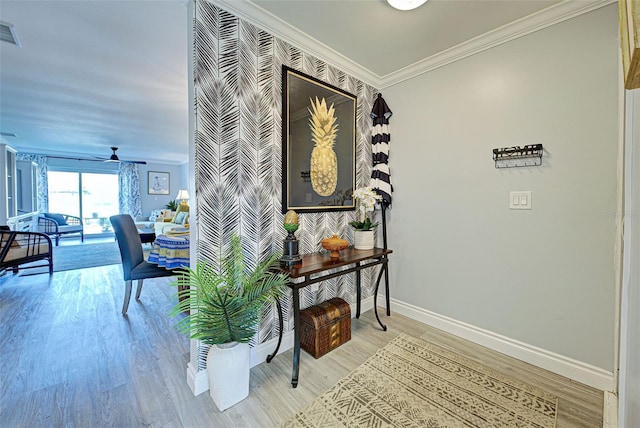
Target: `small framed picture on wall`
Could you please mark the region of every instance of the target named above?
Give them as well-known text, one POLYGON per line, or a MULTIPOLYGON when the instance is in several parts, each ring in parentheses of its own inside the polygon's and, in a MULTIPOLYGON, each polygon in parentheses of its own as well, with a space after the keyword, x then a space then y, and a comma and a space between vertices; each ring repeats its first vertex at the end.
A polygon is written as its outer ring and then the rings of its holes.
POLYGON ((170 175, 168 172, 164 172, 148 171, 148 194, 153 195, 168 195, 170 192, 170 175))

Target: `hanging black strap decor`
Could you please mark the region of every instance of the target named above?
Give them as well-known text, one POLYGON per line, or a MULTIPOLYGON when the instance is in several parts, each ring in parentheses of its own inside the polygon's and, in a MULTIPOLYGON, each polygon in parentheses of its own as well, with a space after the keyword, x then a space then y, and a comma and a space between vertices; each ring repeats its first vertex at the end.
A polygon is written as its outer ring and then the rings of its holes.
POLYGON ((391 195, 393 188, 391 184, 389 164, 389 150, 390 138, 389 119, 393 114, 380 93, 379 93, 374 103, 370 116, 373 121, 372 144, 372 156, 373 166, 370 187, 382 196, 382 203, 388 208, 391 204, 391 195))

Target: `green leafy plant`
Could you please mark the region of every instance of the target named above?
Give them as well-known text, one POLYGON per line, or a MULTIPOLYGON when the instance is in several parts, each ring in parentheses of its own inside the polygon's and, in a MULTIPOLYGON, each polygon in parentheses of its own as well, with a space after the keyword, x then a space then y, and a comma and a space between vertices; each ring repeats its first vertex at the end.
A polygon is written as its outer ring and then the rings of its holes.
POLYGON ((178 202, 177 204, 176 200, 173 200, 171 201, 165 205, 165 208, 169 209, 172 211, 176 211, 178 207, 178 202))
POLYGON ((378 223, 372 223, 369 217, 366 217, 364 221, 353 221, 349 222, 349 226, 350 224, 355 230, 366 231, 372 230, 373 228, 377 227, 378 223))
POLYGON ((234 342, 248 343, 254 335, 260 321, 260 314, 264 304, 283 296, 288 275, 281 273, 276 273, 270 269, 279 259, 278 253, 261 262, 251 272, 246 268, 240 238, 233 235, 228 253, 224 258, 219 272, 205 262, 198 262, 195 269, 185 268, 173 285, 181 286, 178 295, 180 300, 169 315, 176 316, 190 310, 190 314, 181 319, 175 326, 179 331, 210 345, 234 342))

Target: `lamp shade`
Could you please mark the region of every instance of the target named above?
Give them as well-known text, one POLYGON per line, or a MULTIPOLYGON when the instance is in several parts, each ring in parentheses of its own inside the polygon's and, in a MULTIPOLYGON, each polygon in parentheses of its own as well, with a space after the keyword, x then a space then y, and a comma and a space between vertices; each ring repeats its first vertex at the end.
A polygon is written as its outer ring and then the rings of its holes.
POLYGON ((186 190, 182 189, 184 190, 179 190, 178 194, 176 198, 177 199, 187 200, 189 199, 189 195, 188 190, 186 190))
POLYGON ((393 7, 399 10, 411 10, 417 8, 423 4, 428 0, 387 0, 388 3, 393 7))

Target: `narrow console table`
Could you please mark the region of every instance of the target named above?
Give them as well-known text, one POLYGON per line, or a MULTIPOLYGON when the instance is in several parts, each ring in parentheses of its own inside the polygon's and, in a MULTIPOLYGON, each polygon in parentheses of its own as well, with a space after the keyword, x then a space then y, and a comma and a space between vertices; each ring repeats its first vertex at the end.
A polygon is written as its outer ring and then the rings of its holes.
MULTIPOLYGON (((299 377, 300 349, 300 311, 299 290, 313 284, 354 272, 356 273, 356 291, 357 295, 356 318, 360 317, 361 301, 361 270, 374 266, 382 265, 376 281, 374 296, 374 308, 376 319, 384 331, 388 329, 380 320, 377 309, 377 294, 383 274, 385 279, 386 311, 390 316, 389 294, 388 254, 393 253, 390 249, 375 248, 371 250, 357 250, 350 248, 341 251, 339 260, 332 260, 328 253, 315 253, 302 256, 302 263, 291 266, 280 266, 279 271, 287 273, 291 279, 305 278, 302 282, 291 282, 287 284, 292 291, 293 300, 294 332, 293 367, 291 384, 296 389, 299 377), (341 269, 334 272, 329 272, 335 269, 341 269)), ((273 353, 266 358, 268 364, 277 354, 282 341, 283 329, 283 322, 282 309, 279 301, 276 301, 279 319, 279 334, 277 346, 273 353)))

